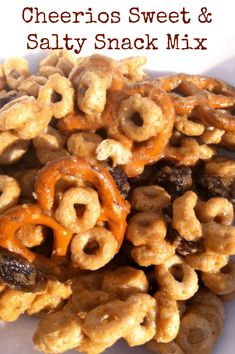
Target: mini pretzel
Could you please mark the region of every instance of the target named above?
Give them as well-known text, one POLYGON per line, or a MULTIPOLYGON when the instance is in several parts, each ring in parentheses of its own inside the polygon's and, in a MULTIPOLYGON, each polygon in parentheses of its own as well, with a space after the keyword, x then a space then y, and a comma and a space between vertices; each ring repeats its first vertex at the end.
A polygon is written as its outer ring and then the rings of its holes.
POLYGON ((175 77, 159 79, 160 86, 169 91, 175 90, 186 97, 179 96, 173 93, 172 98, 176 113, 189 115, 193 110, 193 115, 205 123, 217 128, 233 132, 235 131, 235 120, 233 114, 219 110, 226 108, 233 107, 235 103, 235 91, 223 82, 219 80, 194 76, 180 75, 175 77))
POLYGON ((114 181, 107 170, 103 166, 96 163, 94 161, 84 160, 77 157, 65 157, 51 162, 41 169, 36 178, 36 193, 38 202, 43 211, 52 214, 55 207, 55 202, 54 198, 55 194, 55 184, 62 178, 68 176, 73 176, 91 183, 97 188, 102 210, 101 215, 102 220, 107 222, 110 230, 118 241, 119 248, 123 239, 126 227, 126 217, 129 211, 129 203, 122 198, 114 181))
MULTIPOLYGON (((28 225, 44 225, 53 229, 54 235, 53 256, 65 256, 67 251, 68 246, 72 237, 72 233, 65 229, 52 218, 50 216, 43 214, 41 210, 38 206, 34 205, 19 205, 18 207, 12 208, 3 215, 0 219, 0 246, 25 257, 28 261, 33 262, 37 257, 34 252, 29 250, 17 239, 16 235, 16 231, 21 227, 28 225)), ((41 259, 45 262, 47 261, 44 258, 41 259)))

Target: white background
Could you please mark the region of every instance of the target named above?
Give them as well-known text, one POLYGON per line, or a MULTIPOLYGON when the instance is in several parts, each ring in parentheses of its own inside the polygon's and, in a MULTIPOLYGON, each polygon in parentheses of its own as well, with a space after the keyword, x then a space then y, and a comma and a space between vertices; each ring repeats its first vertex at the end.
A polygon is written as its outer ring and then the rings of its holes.
MULTIPOLYGON (((57 33, 61 36, 67 33, 72 37, 86 37, 90 39, 80 54, 87 55, 94 53, 93 40, 96 33, 104 33, 109 37, 128 37, 133 38, 143 36, 146 32, 154 37, 165 38, 166 33, 179 33, 183 35, 188 32, 189 37, 208 37, 208 51, 167 51, 162 41, 158 44, 162 48, 157 51, 146 50, 138 51, 99 51, 100 54, 105 54, 117 58, 135 55, 145 55, 148 59, 147 69, 160 72, 185 72, 212 75, 226 80, 235 85, 235 47, 234 24, 235 2, 231 0, 137 0, 120 0, 116 1, 92 0, 88 1, 70 0, 2 0, 0 15, 0 42, 1 48, 0 57, 1 61, 10 56, 23 56, 30 59, 31 65, 35 71, 35 64, 44 53, 33 51, 27 51, 26 46, 28 33, 36 33, 41 37, 50 37, 52 33, 57 33), (57 11, 86 11, 90 6, 95 14, 104 11, 121 11, 122 22, 118 24, 49 24, 25 24, 21 18, 22 10, 25 6, 37 7, 44 12, 57 11), (166 23, 162 24, 155 23, 146 25, 141 22, 134 24, 128 24, 127 18, 129 8, 138 6, 144 11, 180 11, 184 5, 191 13, 192 22, 187 25, 166 23), (207 6, 209 11, 213 13, 213 22, 209 24, 199 24, 196 20, 202 6, 207 6)), ((32 344, 32 335, 35 325, 35 320, 27 320, 23 318, 15 324, 4 325, 0 326, 0 352, 4 354, 13 354, 20 353, 29 354, 33 353, 32 344)), ((235 325, 235 303, 231 303, 226 306, 227 315, 224 333, 213 354, 235 354, 235 341, 234 331, 235 325)), ((122 342, 108 352, 114 354, 121 352, 130 353, 148 353, 145 349, 140 348, 128 350, 122 342)))

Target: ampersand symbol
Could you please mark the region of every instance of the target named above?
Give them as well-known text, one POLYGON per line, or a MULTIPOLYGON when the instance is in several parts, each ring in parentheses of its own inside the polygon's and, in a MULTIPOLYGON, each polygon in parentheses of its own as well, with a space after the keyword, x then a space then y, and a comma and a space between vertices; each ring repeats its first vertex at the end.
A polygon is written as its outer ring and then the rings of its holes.
POLYGON ((199 22, 202 23, 211 23, 212 21, 212 13, 209 12, 207 13, 208 10, 207 7, 202 7, 201 10, 201 12, 199 16, 198 17, 199 22))

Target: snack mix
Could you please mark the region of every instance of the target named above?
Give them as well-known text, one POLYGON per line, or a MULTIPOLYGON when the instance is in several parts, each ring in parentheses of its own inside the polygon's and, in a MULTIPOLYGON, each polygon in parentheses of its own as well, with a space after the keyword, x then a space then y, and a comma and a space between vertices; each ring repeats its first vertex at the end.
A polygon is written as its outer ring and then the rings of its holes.
POLYGON ((122 338, 131 346, 146 345, 149 350, 158 354, 210 354, 224 327, 224 301, 229 301, 235 294, 235 265, 230 256, 235 255, 235 229, 233 225, 235 198, 235 160, 220 152, 235 149, 235 89, 219 79, 182 74, 149 79, 143 69, 145 57, 133 57, 118 61, 98 55, 78 59, 63 51, 53 51, 39 63, 38 74, 30 74, 27 61, 17 58, 10 59, 0 66, 0 278, 0 320, 7 322, 14 322, 23 314, 40 317, 40 321, 33 338, 35 349, 45 353, 61 353, 73 349, 89 354, 99 354, 122 338))

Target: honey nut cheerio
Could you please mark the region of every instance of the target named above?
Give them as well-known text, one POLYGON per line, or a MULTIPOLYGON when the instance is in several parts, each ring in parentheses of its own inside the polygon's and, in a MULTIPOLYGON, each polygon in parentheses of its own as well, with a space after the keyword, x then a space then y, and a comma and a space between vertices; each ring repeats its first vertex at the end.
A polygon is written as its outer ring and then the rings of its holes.
POLYGON ((0 67, 0 301, 0 321, 14 322, 22 315, 35 316, 40 319, 33 338, 35 349, 45 353, 61 353, 73 349, 89 354, 101 353, 122 338, 131 347, 146 344, 147 348, 157 354, 211 354, 214 346, 222 333, 225 319, 223 302, 232 299, 235 293, 234 262, 231 257, 235 254, 234 214, 235 196, 235 161, 231 156, 234 146, 235 127, 234 120, 235 89, 221 80, 202 76, 182 74, 149 79, 144 70, 145 57, 133 57, 117 60, 100 55, 77 57, 64 50, 52 50, 40 63, 36 72, 32 73, 26 60, 19 58, 8 59, 0 67), (230 157, 220 156, 220 147, 230 151, 230 157))

